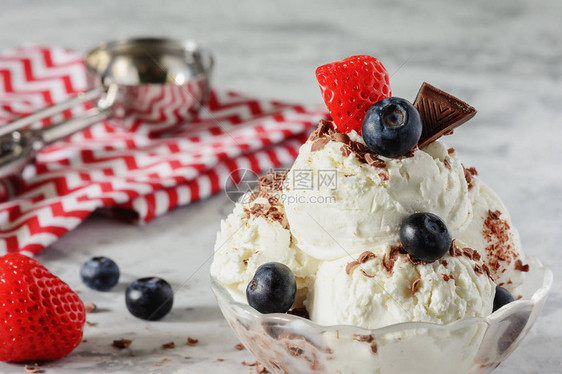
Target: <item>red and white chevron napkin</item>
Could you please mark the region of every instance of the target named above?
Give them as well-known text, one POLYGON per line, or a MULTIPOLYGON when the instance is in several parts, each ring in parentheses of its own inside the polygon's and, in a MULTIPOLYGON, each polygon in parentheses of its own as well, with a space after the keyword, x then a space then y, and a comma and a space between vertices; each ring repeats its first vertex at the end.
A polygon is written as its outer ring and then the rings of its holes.
MULTIPOLYGON (((236 169, 247 168, 259 173, 292 162, 308 132, 325 114, 321 109, 249 97, 233 92, 213 91, 209 104, 195 121, 181 130, 165 137, 151 138, 121 129, 117 123, 109 119, 44 150, 38 155, 36 163, 27 167, 24 171, 18 196, 0 204, 0 253, 18 251, 35 254, 78 225, 96 209, 109 209, 118 216, 141 222, 147 222, 178 206, 207 197, 222 189, 230 173, 236 169)), ((33 46, 18 48, 0 55, 0 125, 85 90, 86 84, 84 63, 79 53, 59 48, 33 46)), ((52 120, 57 121, 84 111, 84 107, 70 110, 52 120)), ((40 126, 48 125, 45 120, 40 126)))

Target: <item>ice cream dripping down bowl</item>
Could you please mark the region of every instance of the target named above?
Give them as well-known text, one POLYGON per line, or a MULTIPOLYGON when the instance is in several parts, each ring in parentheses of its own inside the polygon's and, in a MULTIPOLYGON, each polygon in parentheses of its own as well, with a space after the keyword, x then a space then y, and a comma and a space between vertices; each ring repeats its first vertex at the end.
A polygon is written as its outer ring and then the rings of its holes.
POLYGON ((533 325, 545 302, 553 281, 553 273, 534 257, 528 256, 530 270, 521 288, 522 298, 504 306, 487 317, 464 319, 447 324, 440 324, 420 322, 406 322, 371 330, 352 326, 323 326, 301 317, 290 314, 262 314, 246 304, 235 301, 227 289, 212 277, 211 284, 222 313, 239 339, 264 367, 272 373, 304 374, 309 373, 388 374, 402 373, 467 374, 485 374, 493 371, 518 347, 533 325))
POLYGON ((209 98, 211 73, 214 62, 210 52, 193 41, 181 41, 165 38, 131 38, 102 43, 85 54, 85 62, 89 90, 67 100, 11 122, 0 127, 0 178, 4 179, 18 175, 43 147, 101 121, 110 118, 129 130, 154 135, 171 131, 191 121, 209 98), (41 128, 31 126, 43 119, 52 117, 76 106, 91 103, 91 108, 73 118, 41 128))

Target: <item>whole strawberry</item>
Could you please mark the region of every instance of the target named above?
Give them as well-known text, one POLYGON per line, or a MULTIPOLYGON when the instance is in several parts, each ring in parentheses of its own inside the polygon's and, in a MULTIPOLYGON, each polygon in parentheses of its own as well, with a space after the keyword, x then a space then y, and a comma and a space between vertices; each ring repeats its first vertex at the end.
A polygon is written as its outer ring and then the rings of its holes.
POLYGON ((316 75, 326 105, 338 130, 345 133, 355 130, 360 134, 363 120, 368 109, 377 102, 391 96, 391 91, 388 73, 380 61, 373 57, 364 55, 348 57, 343 60, 324 65, 317 68, 316 75))
POLYGON ((49 360, 59 359, 69 353, 81 343, 85 319, 85 308, 77 294, 71 290, 69 286, 50 272, 36 260, 20 254, 8 254, 0 257, 0 360, 10 362, 49 360))

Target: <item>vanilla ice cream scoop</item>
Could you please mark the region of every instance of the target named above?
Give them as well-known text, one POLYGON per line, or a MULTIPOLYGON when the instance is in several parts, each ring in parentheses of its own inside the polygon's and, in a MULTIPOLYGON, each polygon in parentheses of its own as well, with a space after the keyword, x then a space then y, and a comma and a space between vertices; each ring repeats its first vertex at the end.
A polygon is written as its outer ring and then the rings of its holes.
POLYGON ((217 235, 214 258, 211 268, 211 275, 227 288, 235 300, 246 303, 246 288, 258 267, 266 262, 278 262, 287 265, 295 275, 297 282, 297 299, 295 307, 299 307, 307 292, 307 287, 311 285, 318 265, 318 261, 305 254, 293 245, 293 241, 284 212, 282 203, 271 193, 261 193, 257 196, 244 195, 236 205, 233 211, 226 219, 221 222, 221 228, 217 235))
POLYGON ((441 259, 427 264, 416 264, 397 246, 385 245, 374 250, 364 252, 353 259, 349 257, 323 262, 319 267, 314 285, 306 302, 311 320, 323 325, 353 325, 369 329, 373 329, 397 323, 419 321, 445 324, 465 318, 486 316, 492 312, 495 289, 495 284, 474 259, 474 251, 468 249, 464 250, 464 244, 456 241, 458 247, 455 256, 448 254, 441 259))
POLYGON ((284 183, 285 209, 292 233, 300 249, 309 255, 322 260, 330 260, 361 252, 366 249, 397 241, 401 222, 409 215, 418 212, 430 212, 439 216, 446 224, 454 238, 465 230, 472 218, 472 206, 463 167, 454 154, 449 154, 447 147, 441 141, 436 141, 421 149, 417 149, 408 156, 393 159, 377 156, 369 152, 362 138, 354 131, 348 134, 335 133, 329 125, 322 125, 300 149, 299 154, 284 183), (313 182, 306 186, 306 175, 313 182))

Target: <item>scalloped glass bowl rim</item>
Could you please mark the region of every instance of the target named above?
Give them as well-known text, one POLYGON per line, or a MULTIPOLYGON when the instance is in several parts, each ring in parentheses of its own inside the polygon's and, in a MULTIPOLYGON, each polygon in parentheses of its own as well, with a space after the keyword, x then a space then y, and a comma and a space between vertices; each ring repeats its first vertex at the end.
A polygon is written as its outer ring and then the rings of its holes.
POLYGON ((481 323, 485 323, 490 326, 495 320, 501 319, 504 315, 509 315, 511 310, 526 306, 532 306, 544 300, 547 296, 551 288, 553 281, 553 274, 551 270, 545 267, 540 260, 532 256, 527 256, 527 261, 538 268, 536 271, 542 271, 542 285, 534 291, 530 299, 525 299, 517 300, 501 308, 487 317, 474 317, 460 320, 445 324, 426 322, 406 322, 390 325, 375 329, 366 329, 361 327, 350 325, 321 325, 307 319, 294 315, 282 313, 262 314, 247 304, 235 301, 232 297, 227 289, 211 275, 211 287, 220 304, 221 300, 245 313, 249 314, 253 318, 277 323, 282 322, 287 323, 293 321, 298 321, 318 330, 348 332, 351 334, 368 335, 379 335, 413 329, 425 328, 440 329, 454 329, 481 323))

